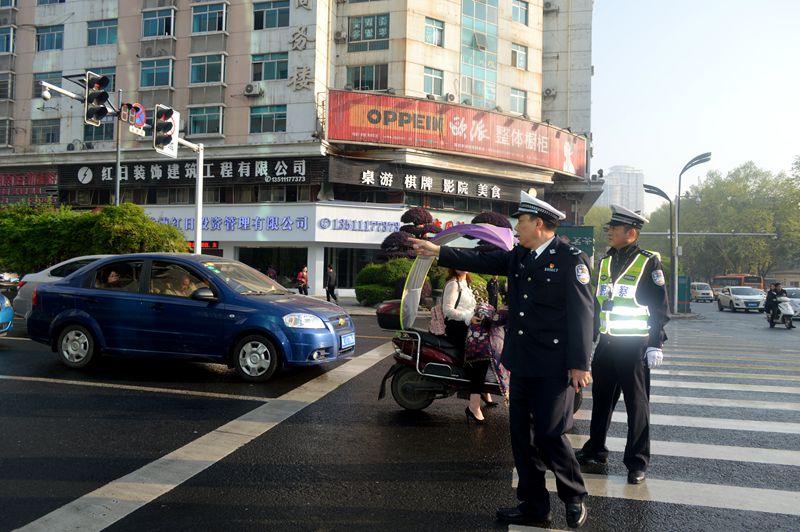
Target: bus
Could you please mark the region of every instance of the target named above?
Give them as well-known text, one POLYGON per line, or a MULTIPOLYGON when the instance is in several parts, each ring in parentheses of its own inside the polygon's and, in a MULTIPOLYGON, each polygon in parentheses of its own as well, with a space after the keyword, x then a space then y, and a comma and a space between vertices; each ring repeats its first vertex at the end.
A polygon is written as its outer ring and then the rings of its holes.
POLYGON ((715 294, 724 287, 735 286, 747 286, 755 288, 762 291, 764 290, 764 284, 763 279, 760 275, 752 274, 727 274, 723 275, 713 276, 711 285, 715 294))

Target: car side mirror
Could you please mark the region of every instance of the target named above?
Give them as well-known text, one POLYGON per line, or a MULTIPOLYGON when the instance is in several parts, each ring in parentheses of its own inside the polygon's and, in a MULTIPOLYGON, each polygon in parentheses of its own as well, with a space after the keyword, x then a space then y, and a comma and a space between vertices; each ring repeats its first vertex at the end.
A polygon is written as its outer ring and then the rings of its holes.
POLYGON ((194 291, 191 295, 191 299, 202 301, 213 302, 219 301, 217 297, 210 288, 205 287, 201 287, 194 291))

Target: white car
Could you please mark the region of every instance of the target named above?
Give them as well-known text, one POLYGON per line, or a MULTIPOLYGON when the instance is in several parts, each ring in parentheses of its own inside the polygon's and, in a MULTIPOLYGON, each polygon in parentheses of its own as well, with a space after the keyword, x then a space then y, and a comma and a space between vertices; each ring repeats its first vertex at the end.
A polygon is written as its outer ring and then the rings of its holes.
POLYGON ((91 255, 85 256, 75 257, 59 263, 42 271, 25 275, 19 282, 17 289, 17 293, 12 303, 15 317, 27 318, 31 311, 32 303, 32 295, 35 287, 44 283, 52 283, 58 281, 84 266, 102 258, 107 257, 112 255, 91 255))
POLYGON ((724 287, 718 294, 718 310, 721 311, 726 308, 733 312, 740 310, 747 312, 751 310, 756 310, 759 312, 764 312, 765 297, 760 290, 751 287, 741 286, 735 286, 733 287, 724 287))
POLYGON ((784 289, 787 293, 787 297, 791 299, 790 303, 795 313, 794 318, 792 318, 796 320, 800 319, 800 288, 796 287, 788 287, 784 289))

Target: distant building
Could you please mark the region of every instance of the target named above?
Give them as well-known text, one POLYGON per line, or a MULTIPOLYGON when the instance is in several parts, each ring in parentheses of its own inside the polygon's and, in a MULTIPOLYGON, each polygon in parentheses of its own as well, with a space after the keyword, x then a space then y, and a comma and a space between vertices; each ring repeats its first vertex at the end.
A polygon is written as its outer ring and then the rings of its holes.
POLYGON ((644 211, 644 192, 643 188, 644 176, 642 170, 629 166, 618 165, 610 168, 604 177, 603 193, 594 205, 607 207, 611 204, 618 204, 635 211, 644 211))

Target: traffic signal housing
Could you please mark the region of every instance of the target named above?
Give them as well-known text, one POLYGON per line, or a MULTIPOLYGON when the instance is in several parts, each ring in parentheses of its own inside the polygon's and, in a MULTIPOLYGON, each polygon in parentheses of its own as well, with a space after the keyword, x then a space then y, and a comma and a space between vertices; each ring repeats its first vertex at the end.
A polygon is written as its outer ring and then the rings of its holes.
POLYGON ((84 79, 85 83, 84 102, 84 123, 95 127, 99 127, 103 118, 108 114, 108 110, 105 104, 109 98, 109 93, 105 90, 110 81, 108 77, 87 71, 84 79))
POLYGON ((159 153, 176 159, 178 146, 177 141, 178 128, 180 121, 180 113, 169 107, 160 104, 156 104, 155 109, 153 127, 153 147, 159 153))

